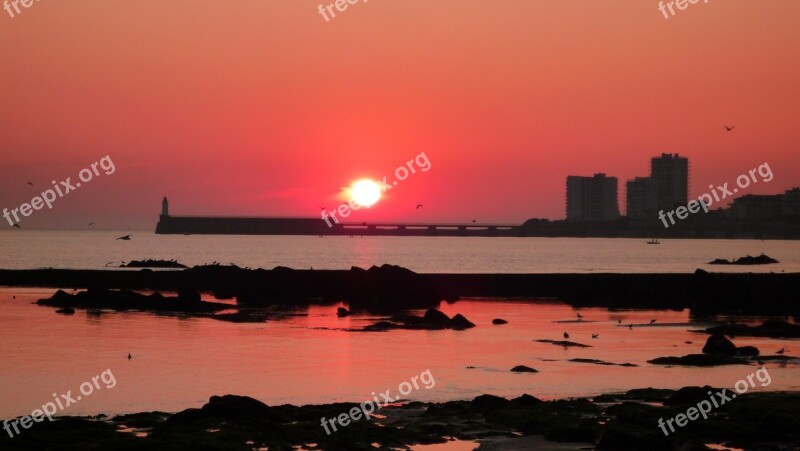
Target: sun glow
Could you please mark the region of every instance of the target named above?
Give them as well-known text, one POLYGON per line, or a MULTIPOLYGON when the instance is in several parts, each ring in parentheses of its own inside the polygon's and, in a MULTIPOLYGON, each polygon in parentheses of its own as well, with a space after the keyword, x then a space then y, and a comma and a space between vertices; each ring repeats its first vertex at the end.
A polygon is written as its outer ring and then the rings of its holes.
POLYGON ((362 206, 370 207, 376 203, 381 198, 381 185, 374 181, 369 179, 364 179, 354 182, 350 190, 352 200, 362 206))

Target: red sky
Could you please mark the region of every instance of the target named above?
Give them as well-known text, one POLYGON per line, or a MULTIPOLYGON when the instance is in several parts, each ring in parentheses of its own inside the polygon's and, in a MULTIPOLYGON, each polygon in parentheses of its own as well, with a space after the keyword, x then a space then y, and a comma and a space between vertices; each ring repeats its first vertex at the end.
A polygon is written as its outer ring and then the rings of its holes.
POLYGON ((25 227, 75 227, 94 220, 106 228, 154 228, 162 196, 169 195, 173 214, 318 215, 320 206, 336 207, 340 188, 359 178, 391 176, 395 168, 424 150, 433 168, 403 181, 373 208, 352 214, 353 220, 496 221, 517 223, 531 217, 563 218, 566 176, 602 172, 619 177, 621 207, 625 180, 648 173, 650 156, 675 151, 690 157, 692 196, 702 193, 709 184, 721 184, 767 161, 775 174, 771 182, 754 185, 747 193, 779 192, 800 184, 800 1, 788 0, 697 3, 667 20, 652 0, 572 1, 499 0, 373 1, 356 3, 327 23, 318 12, 319 1, 238 0, 234 2, 195 0, 154 1, 41 0, 14 18, 0 11, 0 208, 16 208, 47 187, 52 179, 77 178, 78 171, 108 154, 117 168, 115 174, 98 178, 23 221, 25 227), (722 124, 737 125, 727 133, 722 124))

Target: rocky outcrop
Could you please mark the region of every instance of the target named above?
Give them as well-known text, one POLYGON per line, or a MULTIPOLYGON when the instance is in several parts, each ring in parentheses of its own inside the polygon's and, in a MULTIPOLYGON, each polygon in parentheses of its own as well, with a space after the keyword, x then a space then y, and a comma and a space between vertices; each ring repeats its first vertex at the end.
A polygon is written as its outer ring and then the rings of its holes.
POLYGON ((750 265, 773 264, 780 262, 764 254, 762 254, 756 257, 747 255, 747 256, 732 260, 722 259, 715 259, 708 264, 717 265, 750 265))
POLYGON ((422 317, 408 314, 400 314, 392 316, 388 321, 381 321, 367 327, 363 330, 379 331, 393 329, 411 329, 434 330, 452 329, 455 330, 463 330, 475 327, 475 324, 471 322, 462 315, 457 313, 452 319, 439 310, 433 309, 428 309, 422 317))
POLYGON ((351 309, 362 309, 372 311, 383 311, 390 312, 413 309, 433 307, 439 303, 442 299, 436 292, 428 279, 408 269, 393 265, 383 265, 379 267, 373 266, 367 270, 355 267, 351 268, 348 277, 348 294, 346 299, 351 309))

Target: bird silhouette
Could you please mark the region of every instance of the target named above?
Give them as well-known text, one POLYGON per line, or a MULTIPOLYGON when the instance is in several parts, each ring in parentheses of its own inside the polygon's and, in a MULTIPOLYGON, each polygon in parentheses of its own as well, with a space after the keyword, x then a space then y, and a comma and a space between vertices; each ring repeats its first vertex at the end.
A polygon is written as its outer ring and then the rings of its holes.
POLYGON ((584 318, 583 317, 583 315, 578 312, 579 313, 575 313, 577 314, 577 318, 580 319, 584 318))
POLYGON ((472 223, 476 223, 478 221, 474 219, 473 218, 472 223))
POLYGON ((321 210, 325 210, 325 207, 320 207, 321 210))
POLYGON ((21 229, 21 227, 17 224, 13 224, 12 228, 13 227, 14 228, 21 229))
POLYGON ((728 125, 723 125, 726 130, 726 131, 730 131, 734 129, 735 127, 735 125, 730 127, 726 126, 728 125))
POLYGON ((423 208, 423 204, 417 204, 416 206, 416 210, 417 209, 423 208))
POLYGON ((363 225, 367 225, 367 222, 365 221, 361 224, 363 225))
POLYGON ((129 240, 131 239, 131 235, 127 235, 125 236, 124 236, 116 238, 116 240, 129 240))
POLYGON ((88 225, 91 227, 92 226, 96 223, 92 222, 90 222, 88 225))
POLYGON ((776 354, 780 354, 780 355, 784 354, 785 350, 785 348, 782 348, 778 351, 776 351, 776 354))
POLYGON ((569 338, 569 334, 565 331, 563 335, 564 338, 567 339, 569 338))
POLYGON ((629 329, 632 330, 633 326, 633 324, 629 324, 629 329))
POLYGON ((592 338, 595 339, 597 339, 599 336, 599 334, 595 333, 593 335, 592 333, 592 338))
POLYGON ((111 261, 109 263, 108 261, 105 265, 105 267, 107 267, 115 262, 111 261))
POLYGON ((33 183, 31 182, 27 182, 28 185, 33 186, 33 183))
POLYGON ((130 360, 132 359, 132 355, 129 353, 127 357, 129 361, 130 360))
POLYGON ((622 320, 621 322, 621 319, 618 319, 618 324, 621 324, 622 320))
POLYGON ((650 322, 650 324, 654 324, 657 320, 658 319, 651 319, 650 322))

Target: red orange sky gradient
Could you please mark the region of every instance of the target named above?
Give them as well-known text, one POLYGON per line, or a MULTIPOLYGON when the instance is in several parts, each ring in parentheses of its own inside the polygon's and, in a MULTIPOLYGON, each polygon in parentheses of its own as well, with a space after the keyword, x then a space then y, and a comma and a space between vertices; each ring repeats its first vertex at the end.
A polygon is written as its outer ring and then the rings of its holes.
POLYGON ((692 196, 768 161, 775 175, 770 183, 753 186, 748 193, 781 192, 800 183, 800 1, 700 2, 666 21, 653 0, 573 1, 495 0, 378 1, 358 3, 328 23, 317 12, 319 1, 195 0, 117 2, 41 0, 13 19, 0 9, 0 208, 17 208, 55 179, 64 179, 108 153, 116 164, 116 174, 98 178, 58 202, 51 211, 39 211, 23 221, 23 227, 77 227, 94 220, 105 228, 154 228, 163 195, 169 196, 173 214, 317 216, 320 206, 336 207, 340 189, 357 178, 389 176, 395 168, 424 150, 432 164, 431 171, 408 178, 371 209, 353 213, 352 220, 488 221, 518 223, 530 217, 563 218, 566 176, 603 172, 620 178, 620 203, 624 210, 624 180, 648 174, 650 156, 675 151, 690 157, 692 196), (724 131, 723 124, 737 125, 733 132, 724 131))

